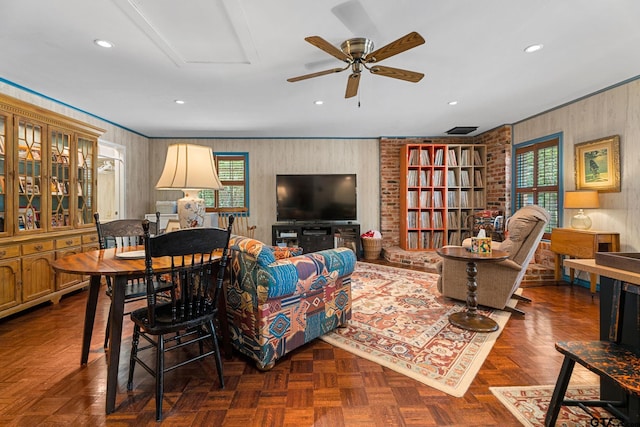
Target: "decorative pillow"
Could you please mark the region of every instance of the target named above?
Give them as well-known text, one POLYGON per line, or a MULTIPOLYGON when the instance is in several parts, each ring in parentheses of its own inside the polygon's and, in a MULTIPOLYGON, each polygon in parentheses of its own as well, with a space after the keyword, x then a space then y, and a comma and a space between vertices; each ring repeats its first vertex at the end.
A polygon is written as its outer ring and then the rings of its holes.
POLYGON ((242 252, 251 256, 255 259, 260 266, 267 266, 276 260, 273 251, 270 246, 268 246, 257 240, 246 237, 238 236, 232 236, 230 243, 230 249, 237 251, 242 252))

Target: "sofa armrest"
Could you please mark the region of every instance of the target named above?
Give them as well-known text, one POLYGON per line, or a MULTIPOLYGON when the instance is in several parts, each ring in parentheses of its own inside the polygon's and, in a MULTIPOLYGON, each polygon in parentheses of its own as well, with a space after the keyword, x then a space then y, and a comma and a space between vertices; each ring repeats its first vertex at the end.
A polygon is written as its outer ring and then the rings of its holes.
POLYGON ((341 277, 351 274, 355 268, 356 258, 352 251, 347 248, 335 248, 278 260, 258 270, 258 280, 259 294, 268 299, 292 295, 297 291, 303 291, 307 288, 311 289, 325 286, 326 283, 330 283, 341 277))

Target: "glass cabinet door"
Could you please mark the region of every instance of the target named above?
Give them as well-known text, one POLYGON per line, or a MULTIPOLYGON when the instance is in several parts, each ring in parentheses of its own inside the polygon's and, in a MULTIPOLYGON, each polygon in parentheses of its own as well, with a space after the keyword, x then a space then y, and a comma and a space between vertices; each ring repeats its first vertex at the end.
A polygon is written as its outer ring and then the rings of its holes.
POLYGON ((76 221, 78 225, 89 224, 93 224, 94 202, 95 204, 94 195, 94 178, 93 171, 95 151, 96 148, 94 140, 82 137, 78 137, 77 144, 77 214, 76 221))
POLYGON ((18 198, 17 225, 18 233, 41 229, 43 225, 40 220, 43 206, 42 190, 41 186, 43 182, 42 155, 43 139, 43 126, 18 118, 18 153, 17 176, 18 198))
POLYGON ((6 133, 7 129, 5 117, 0 115, 0 234, 5 233, 7 225, 8 218, 6 214, 8 208, 7 204, 8 200, 7 196, 8 192, 7 187, 7 164, 6 160, 7 158, 6 133))
POLYGON ((71 160, 70 156, 71 144, 71 136, 67 133, 55 129, 51 131, 51 169, 49 186, 50 188, 51 202, 50 206, 51 214, 51 229, 53 230, 71 226, 70 207, 71 196, 70 198, 72 180, 71 173, 71 160))

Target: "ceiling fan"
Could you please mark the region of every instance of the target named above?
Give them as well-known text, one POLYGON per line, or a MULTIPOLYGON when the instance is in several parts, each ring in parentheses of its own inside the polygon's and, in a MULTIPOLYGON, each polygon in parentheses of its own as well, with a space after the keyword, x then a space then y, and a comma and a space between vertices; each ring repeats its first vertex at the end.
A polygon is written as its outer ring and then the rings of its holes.
POLYGON ((347 67, 335 68, 287 79, 289 83, 344 71, 350 68, 351 74, 348 79, 345 98, 351 98, 357 94, 362 70, 367 69, 373 74, 389 77, 412 82, 418 82, 424 77, 423 73, 390 67, 377 65, 378 62, 425 43, 424 38, 416 32, 412 32, 374 51, 374 43, 368 38, 354 38, 344 41, 339 49, 319 36, 305 37, 306 41, 338 59, 347 63, 347 67))

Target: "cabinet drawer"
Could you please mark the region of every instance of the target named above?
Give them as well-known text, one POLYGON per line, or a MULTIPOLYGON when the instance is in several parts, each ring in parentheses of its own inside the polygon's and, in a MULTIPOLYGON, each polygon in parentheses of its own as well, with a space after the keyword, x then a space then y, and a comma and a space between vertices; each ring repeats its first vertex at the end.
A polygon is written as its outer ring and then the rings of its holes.
POLYGON ((82 240, 80 236, 75 236, 73 237, 69 237, 56 240, 55 245, 56 249, 60 249, 67 248, 75 246, 80 246, 82 240))
POLYGON ((83 235, 82 238, 82 244, 84 245, 98 243, 98 238, 97 234, 94 233, 94 234, 83 235))
POLYGON ((12 246, 8 246, 0 247, 0 259, 4 259, 17 257, 20 256, 20 249, 18 245, 14 245, 12 246))
POLYGON ((22 245, 22 254, 25 255, 34 254, 53 250, 54 245, 54 241, 39 241, 41 242, 28 243, 22 245))

